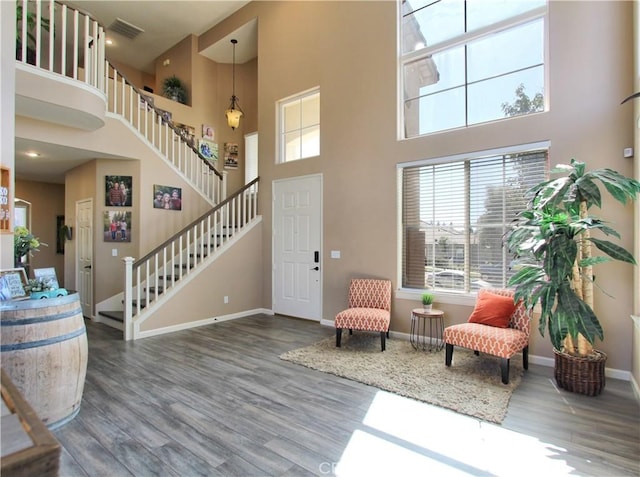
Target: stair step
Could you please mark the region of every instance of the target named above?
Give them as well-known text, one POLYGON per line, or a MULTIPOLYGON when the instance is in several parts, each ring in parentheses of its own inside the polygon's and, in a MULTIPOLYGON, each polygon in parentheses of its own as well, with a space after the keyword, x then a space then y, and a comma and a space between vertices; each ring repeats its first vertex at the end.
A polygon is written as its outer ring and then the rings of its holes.
POLYGON ((124 322, 124 312, 122 311, 99 311, 98 315, 104 316, 113 320, 121 322, 124 322))
POLYGON ((167 281, 177 281, 181 278, 180 277, 179 275, 169 275, 167 276, 159 276, 159 281, 161 281, 165 279, 165 277, 167 281))
MULTIPOLYGON (((148 288, 145 288, 145 291, 149 290, 149 293, 154 294, 156 293, 156 288, 157 287, 153 286, 148 288)), ((157 289, 158 294, 162 294, 164 290, 165 289, 161 286, 160 285, 157 289)))
POLYGON ((194 268, 194 265, 192 264, 186 264, 186 263, 181 265, 179 264, 174 265, 175 268, 178 269, 180 268, 185 269, 189 268, 190 269, 194 268))

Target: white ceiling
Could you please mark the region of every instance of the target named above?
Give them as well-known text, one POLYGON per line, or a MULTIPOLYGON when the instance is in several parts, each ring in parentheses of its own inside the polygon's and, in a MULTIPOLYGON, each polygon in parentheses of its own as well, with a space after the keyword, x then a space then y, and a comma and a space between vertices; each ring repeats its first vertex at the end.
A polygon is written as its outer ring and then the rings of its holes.
MULTIPOLYGON (((247 4, 250 0, 202 0, 198 1, 184 0, 106 0, 100 1, 82 0, 78 1, 63 1, 68 5, 90 14, 106 29, 107 37, 114 41, 113 45, 107 47, 107 58, 155 75, 155 61, 160 55, 191 34, 199 36, 247 4), (132 40, 112 32, 108 28, 117 17, 145 31, 132 40)), ((15 170, 17 179, 59 183, 64 183, 65 171, 91 159, 105 157, 88 150, 72 149, 16 137, 15 154, 15 170), (37 159, 27 158, 26 151, 36 151, 41 155, 37 159)), ((236 48, 236 62, 240 64, 257 57, 257 21, 253 20, 202 51, 203 55, 219 63, 231 63, 233 50, 230 40, 234 38, 238 40, 236 48)))

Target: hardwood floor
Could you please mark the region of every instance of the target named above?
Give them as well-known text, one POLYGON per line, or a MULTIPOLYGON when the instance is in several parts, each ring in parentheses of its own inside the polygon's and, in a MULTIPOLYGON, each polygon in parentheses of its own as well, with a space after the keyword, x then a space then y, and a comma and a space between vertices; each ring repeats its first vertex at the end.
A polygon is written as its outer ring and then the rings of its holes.
POLYGON ((514 394, 502 427, 380 391, 372 387, 279 360, 279 354, 334 334, 334 330, 305 320, 260 315, 128 343, 121 340, 121 332, 88 321, 89 363, 82 406, 78 417, 54 433, 63 447, 60 476, 191 476, 408 475, 526 475, 640 476, 640 407, 628 382, 609 379, 601 396, 592 398, 556 390, 550 368, 532 365, 514 394))

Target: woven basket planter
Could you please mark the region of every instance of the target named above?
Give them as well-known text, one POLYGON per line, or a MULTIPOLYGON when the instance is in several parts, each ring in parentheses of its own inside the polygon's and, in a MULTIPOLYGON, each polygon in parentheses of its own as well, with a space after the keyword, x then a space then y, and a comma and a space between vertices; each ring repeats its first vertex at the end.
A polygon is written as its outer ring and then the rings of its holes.
POLYGON ((577 357, 554 349, 555 359, 555 378, 559 387, 571 392, 593 396, 599 395, 605 385, 605 365, 607 357, 605 353, 595 350, 593 355, 588 357, 577 357))

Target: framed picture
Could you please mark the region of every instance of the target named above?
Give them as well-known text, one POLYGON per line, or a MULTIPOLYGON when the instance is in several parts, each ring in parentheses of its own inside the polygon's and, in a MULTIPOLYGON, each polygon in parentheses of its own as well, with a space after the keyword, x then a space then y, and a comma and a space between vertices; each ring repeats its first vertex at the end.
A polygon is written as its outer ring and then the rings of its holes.
POLYGON ((224 150, 224 169, 238 169, 238 143, 225 143, 224 150))
POLYGON ((56 289, 60 288, 59 287, 55 270, 52 266, 48 268, 33 269, 34 279, 41 279, 43 282, 48 283, 56 289))
POLYGON ((207 140, 214 141, 215 140, 214 136, 214 132, 213 128, 209 125, 202 124, 202 138, 207 140))
POLYGON ((13 268, 11 269, 6 269, 0 270, 0 300, 6 300, 19 298, 27 296, 24 288, 27 283, 27 276, 24 268, 13 268))
POLYGON ((116 207, 121 206, 128 207, 132 205, 132 176, 124 176, 115 175, 111 176, 105 176, 105 206, 109 206, 116 207))
POLYGON ((217 143, 204 139, 200 139, 198 148, 201 155, 206 159, 213 162, 217 161, 218 157, 218 147, 217 143))
MULTIPOLYGON (((190 145, 196 147, 195 138, 195 128, 181 123, 174 123, 174 125, 178 131, 181 137, 190 145)), ((176 140, 180 140, 177 137, 176 140)))
POLYGON ((158 209, 173 210, 182 210, 182 195, 181 188, 163 185, 154 185, 154 192, 153 207, 158 209))
POLYGON ((172 121, 172 113, 169 111, 164 110, 157 108, 156 108, 158 112, 161 116, 163 125, 172 121))
POLYGON ((103 220, 104 242, 131 242, 132 228, 132 213, 127 211, 105 211, 103 220))
POLYGON ((151 111, 153 108, 154 103, 154 99, 153 96, 143 95, 140 96, 140 101, 139 108, 142 110, 147 109, 147 111, 151 111))

